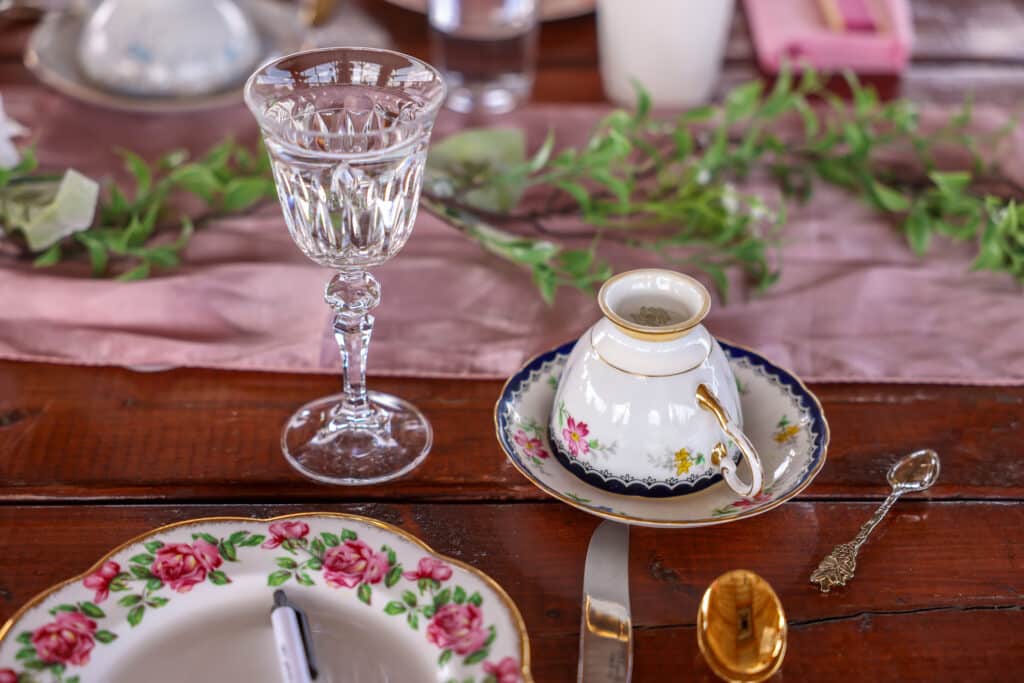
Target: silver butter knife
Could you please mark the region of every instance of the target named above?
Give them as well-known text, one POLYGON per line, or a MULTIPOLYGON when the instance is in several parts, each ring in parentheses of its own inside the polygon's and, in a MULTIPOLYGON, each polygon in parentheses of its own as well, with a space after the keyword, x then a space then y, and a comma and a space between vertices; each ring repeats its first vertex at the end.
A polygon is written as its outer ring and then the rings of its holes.
POLYGON ((628 560, 629 556, 629 526, 604 520, 593 533, 587 552, 584 576, 580 647, 577 683, 627 683, 631 680, 632 666, 632 635, 630 614, 628 560))

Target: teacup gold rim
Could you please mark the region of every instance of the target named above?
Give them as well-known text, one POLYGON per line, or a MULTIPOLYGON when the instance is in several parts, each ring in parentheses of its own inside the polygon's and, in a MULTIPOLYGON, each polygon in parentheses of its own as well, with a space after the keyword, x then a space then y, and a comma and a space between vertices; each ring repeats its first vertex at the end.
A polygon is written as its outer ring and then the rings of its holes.
MULTIPOLYGON (((511 381, 527 367, 543 356, 565 345, 568 341, 553 348, 534 355, 526 360, 504 383, 496 401, 493 413, 496 440, 507 460, 532 484, 554 498, 584 512, 603 518, 650 528, 688 528, 719 525, 759 515, 774 509, 797 496, 807 488, 816 477, 826 463, 831 434, 831 429, 824 410, 816 394, 810 390, 800 377, 785 366, 768 360, 775 367, 789 374, 812 401, 817 409, 824 427, 821 457, 814 469, 809 472, 806 479, 785 495, 760 507, 751 508, 724 519, 711 517, 682 521, 672 521, 652 520, 634 516, 604 511, 577 502, 555 490, 529 473, 510 456, 501 437, 499 414, 502 400, 511 381)), ((719 341, 764 358, 758 352, 744 345, 735 343, 723 338, 716 337, 719 341)), ((634 497, 601 490, 602 494, 630 499, 634 497)))
POLYGON ((530 652, 528 634, 525 621, 514 602, 501 585, 483 571, 461 560, 439 553, 422 540, 401 528, 373 518, 350 513, 322 511, 291 513, 264 518, 225 515, 194 518, 165 524, 132 537, 106 553, 85 571, 39 592, 19 608, 0 628, 0 644, 1 646, 16 624, 30 611, 45 601, 48 597, 96 572, 109 560, 126 549, 156 535, 182 527, 212 523, 241 522, 268 524, 278 521, 299 518, 322 518, 345 519, 367 524, 404 538, 434 557, 464 570, 477 577, 496 594, 511 616, 520 641, 520 673, 524 683, 530 683, 534 681, 530 667, 530 652))
POLYGON ((700 324, 710 312, 710 294, 701 282, 689 275, 672 270, 656 268, 644 268, 626 271, 612 276, 603 283, 597 295, 598 304, 603 315, 629 336, 646 341, 669 341, 680 338, 688 331, 700 324), (608 291, 613 284, 627 277, 646 274, 657 274, 682 280, 694 287, 701 296, 702 302, 700 309, 689 318, 673 325, 659 326, 644 325, 629 321, 617 314, 607 302, 608 291))

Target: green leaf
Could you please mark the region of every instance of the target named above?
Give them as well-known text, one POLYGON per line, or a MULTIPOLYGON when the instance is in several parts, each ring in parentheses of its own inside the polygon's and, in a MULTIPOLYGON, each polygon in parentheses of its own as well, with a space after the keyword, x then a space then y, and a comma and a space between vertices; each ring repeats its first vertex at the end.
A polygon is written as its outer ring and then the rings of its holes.
POLYGON ((134 281, 144 279, 150 275, 150 263, 143 261, 133 268, 120 274, 116 279, 123 281, 134 281))
POLYGON ((395 615, 400 614, 406 612, 406 607, 403 603, 396 601, 391 601, 387 603, 384 609, 384 612, 390 615, 395 615))
POLYGON ((717 110, 714 106, 706 105, 689 110, 680 115, 677 120, 679 125, 690 123, 704 122, 709 120, 715 116, 717 110))
POLYGON ((151 591, 158 590, 163 587, 163 582, 159 579, 155 577, 148 579, 146 583, 146 588, 151 591))
POLYGON ((85 247, 89 255, 93 276, 102 276, 106 270, 108 264, 109 258, 106 246, 87 231, 85 232, 80 232, 75 235, 77 241, 85 247))
POLYGON ((912 249, 916 255, 921 256, 927 251, 930 242, 931 234, 928 215, 922 212, 915 211, 909 214, 904 224, 904 229, 907 235, 908 241, 912 249))
POLYGON ((467 602, 476 606, 481 606, 482 602, 482 597, 479 592, 474 592, 467 598, 467 602))
POLYGON ((449 603, 451 598, 451 590, 447 588, 434 595, 433 604, 435 609, 439 608, 449 603))
POLYGON ((221 200, 221 209, 230 212, 242 211, 251 207, 262 199, 274 196, 275 186, 271 179, 260 177, 244 177, 231 179, 225 187, 223 196, 221 200))
POLYGON ((17 635, 15 641, 24 644, 32 644, 32 633, 29 631, 24 631, 17 635))
POLYGON ((548 163, 555 141, 553 130, 549 130, 542 144, 534 155, 529 161, 527 165, 527 172, 532 174, 538 172, 548 163))
POLYGON ((469 129, 450 136, 433 146, 427 159, 425 187, 434 187, 441 180, 450 183, 464 205, 497 213, 506 213, 517 205, 526 186, 524 178, 530 167, 525 158, 525 139, 521 130, 509 128, 469 129))
POLYGON ((456 604, 462 604, 466 601, 467 595, 464 589, 460 586, 456 586, 453 593, 453 602, 456 604))
POLYGON ((961 196, 971 183, 971 173, 964 171, 959 172, 930 172, 928 176, 944 196, 951 198, 961 196))
POLYGON ((142 621, 145 611, 145 605, 137 605, 128 612, 127 620, 131 627, 135 627, 142 621))
POLYGON ((725 103, 726 120, 731 123, 751 116, 756 109, 760 95, 763 89, 763 83, 758 80, 748 82, 736 87, 726 96, 725 103))
POLYGON ((496 638, 496 627, 492 625, 488 627, 489 632, 488 636, 484 642, 484 647, 489 647, 493 643, 496 638))
POLYGON ((148 567, 136 564, 129 565, 129 570, 137 579, 148 579, 154 577, 148 567))
POLYGON ((222 190, 221 182, 210 168, 197 163, 190 163, 177 168, 169 175, 169 179, 183 189, 199 196, 209 203, 222 190))
POLYGON ((484 660, 489 654, 489 648, 482 648, 467 656, 463 661, 465 665, 470 665, 478 663, 484 660))
POLYGON ((248 531, 238 531, 231 534, 228 539, 228 542, 238 545, 248 536, 248 531))
POLYGON ((581 185, 572 181, 559 181, 554 185, 573 197, 585 213, 589 211, 591 206, 591 200, 589 192, 581 185))
POLYGON ((132 175, 136 182, 136 189, 135 196, 137 200, 145 195, 149 190, 151 186, 152 174, 150 167, 143 159, 136 154, 128 150, 123 149, 118 151, 125 161, 125 167, 132 175))
POLYGON ((257 546, 264 542, 266 538, 265 535, 255 534, 249 536, 243 541, 237 543, 238 546, 243 547, 248 547, 257 546))
POLYGON ((385 585, 389 588, 398 583, 402 575, 402 565, 394 565, 385 577, 385 585))
POLYGON ((548 266, 544 264, 537 264, 533 270, 533 279, 539 290, 542 298, 550 307, 554 302, 557 285, 557 277, 555 272, 548 266))
POLYGON ((94 618, 102 618, 106 616, 104 611, 93 603, 87 601, 78 603, 79 610, 87 616, 94 618))
POLYGON ((443 667, 452 658, 453 654, 452 649, 445 649, 441 654, 438 659, 438 666, 443 667))
POLYGON ((225 560, 232 561, 237 561, 237 551, 235 545, 229 539, 227 542, 223 541, 217 545, 219 553, 225 560))
POLYGON ((414 611, 410 611, 407 615, 407 622, 410 627, 415 630, 418 630, 419 621, 418 616, 414 611))
POLYGON ((275 560, 277 566, 286 569, 295 569, 298 567, 298 563, 294 560, 290 558, 286 557, 280 557, 275 560))
POLYGON ((359 584, 357 591, 357 595, 358 599, 368 605, 371 604, 371 595, 372 591, 370 585, 366 583, 359 584))
POLYGON ((429 619, 433 616, 436 610, 433 605, 428 605, 424 607, 421 610, 424 617, 429 619))
POLYGON ((55 243, 40 255, 34 259, 33 263, 34 267, 46 267, 54 265, 61 260, 61 248, 59 243, 55 243))
POLYGON ((318 570, 322 568, 322 564, 321 560, 315 558, 311 558, 305 562, 305 567, 311 570, 318 570))
POLYGON ((169 601, 168 599, 160 596, 150 596, 146 601, 147 605, 154 608, 159 608, 165 606, 169 601))
POLYGON ((636 79, 632 79, 631 84, 637 95, 637 100, 635 108, 634 121, 639 122, 647 118, 651 109, 651 98, 649 94, 640 82, 636 79))
POLYGON ((332 533, 326 532, 320 533, 324 543, 329 547, 334 547, 340 545, 339 537, 332 533))
POLYGON ((381 551, 387 553, 388 562, 389 566, 393 566, 397 561, 397 556, 394 550, 389 546, 385 544, 381 546, 381 551))
POLYGON ((358 540, 358 537, 356 533, 348 529, 343 529, 340 538, 342 542, 353 540, 358 540))
POLYGON ((904 212, 910 208, 910 201, 901 193, 875 180, 871 185, 871 190, 874 198, 878 205, 886 211, 895 212, 904 212))
POLYGON ((108 644, 117 639, 117 635, 108 630, 99 630, 94 633, 94 638, 101 643, 108 644))
POLYGON ((305 572, 296 572, 296 580, 299 584, 309 586, 315 585, 314 580, 305 572))
POLYGON ((416 607, 417 603, 417 598, 415 594, 408 590, 402 591, 402 598, 405 603, 410 607, 416 607))
POLYGON ((225 585, 231 582, 230 580, 224 572, 220 570, 212 570, 208 575, 209 580, 215 585, 225 585))
POLYGON ((151 553, 156 553, 160 548, 164 547, 164 543, 157 540, 145 542, 144 547, 151 553))
POLYGON ((15 656, 15 660, 23 661, 29 659, 35 659, 37 655, 36 647, 26 647, 18 650, 15 656))
POLYGON ((133 563, 140 564, 146 566, 147 568, 152 565, 156 558, 152 555, 144 553, 140 553, 133 556, 129 559, 133 563))
POLYGON ((268 576, 268 586, 275 587, 284 584, 292 575, 291 571, 283 570, 276 570, 268 576))

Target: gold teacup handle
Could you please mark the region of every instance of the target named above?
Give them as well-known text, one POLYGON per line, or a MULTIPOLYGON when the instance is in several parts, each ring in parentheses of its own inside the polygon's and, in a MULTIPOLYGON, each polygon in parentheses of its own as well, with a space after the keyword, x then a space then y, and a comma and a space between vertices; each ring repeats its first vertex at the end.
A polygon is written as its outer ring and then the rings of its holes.
POLYGON ((742 481, 737 474, 737 464, 730 458, 722 455, 717 463, 727 484, 738 494, 745 497, 750 497, 760 494, 763 489, 763 468, 757 451, 738 425, 730 417, 718 400, 706 385, 699 384, 696 394, 698 405, 714 415, 725 435, 734 442, 748 462, 752 473, 752 480, 749 484, 742 481))

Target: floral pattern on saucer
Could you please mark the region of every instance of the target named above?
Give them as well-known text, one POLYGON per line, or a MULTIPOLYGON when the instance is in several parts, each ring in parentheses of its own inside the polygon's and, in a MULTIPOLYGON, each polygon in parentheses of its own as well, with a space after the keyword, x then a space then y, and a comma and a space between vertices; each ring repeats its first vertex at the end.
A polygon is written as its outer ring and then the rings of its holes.
POLYGON ((268 614, 274 589, 292 582, 305 590, 350 591, 363 608, 377 610, 418 635, 423 649, 436 653, 437 680, 482 683, 529 683, 527 636, 520 616, 502 590, 482 574, 458 562, 432 553, 426 546, 391 526, 351 515, 313 514, 268 521, 244 520, 245 524, 210 519, 158 530, 110 554, 86 574, 35 599, 0 630, 0 683, 83 683, 109 680, 109 667, 125 634, 145 627, 152 620, 174 620, 176 603, 198 594, 200 602, 215 599, 211 591, 232 591, 233 578, 262 572, 268 614))
MULTIPOLYGON (((659 527, 687 527, 724 523, 768 511, 805 489, 824 465, 829 435, 828 426, 819 402, 799 379, 752 351, 720 342, 735 374, 743 409, 745 429, 760 453, 768 476, 765 492, 754 498, 740 499, 723 483, 714 483, 703 490, 683 496, 664 498, 619 495, 588 484, 564 467, 557 451, 555 460, 536 461, 526 456, 524 449, 515 442, 514 435, 526 426, 547 425, 561 372, 574 341, 535 358, 509 379, 495 408, 496 435, 512 464, 533 483, 555 498, 598 516, 632 524, 659 527)), ((676 452, 650 455, 683 479, 703 455, 681 449, 676 452)), ((582 440, 587 437, 576 420, 575 428, 582 440)), ((749 476, 745 463, 739 467, 742 477, 749 476)), ((546 430, 537 430, 535 437, 543 440, 546 430)), ((563 429, 571 429, 566 414, 563 429)))

